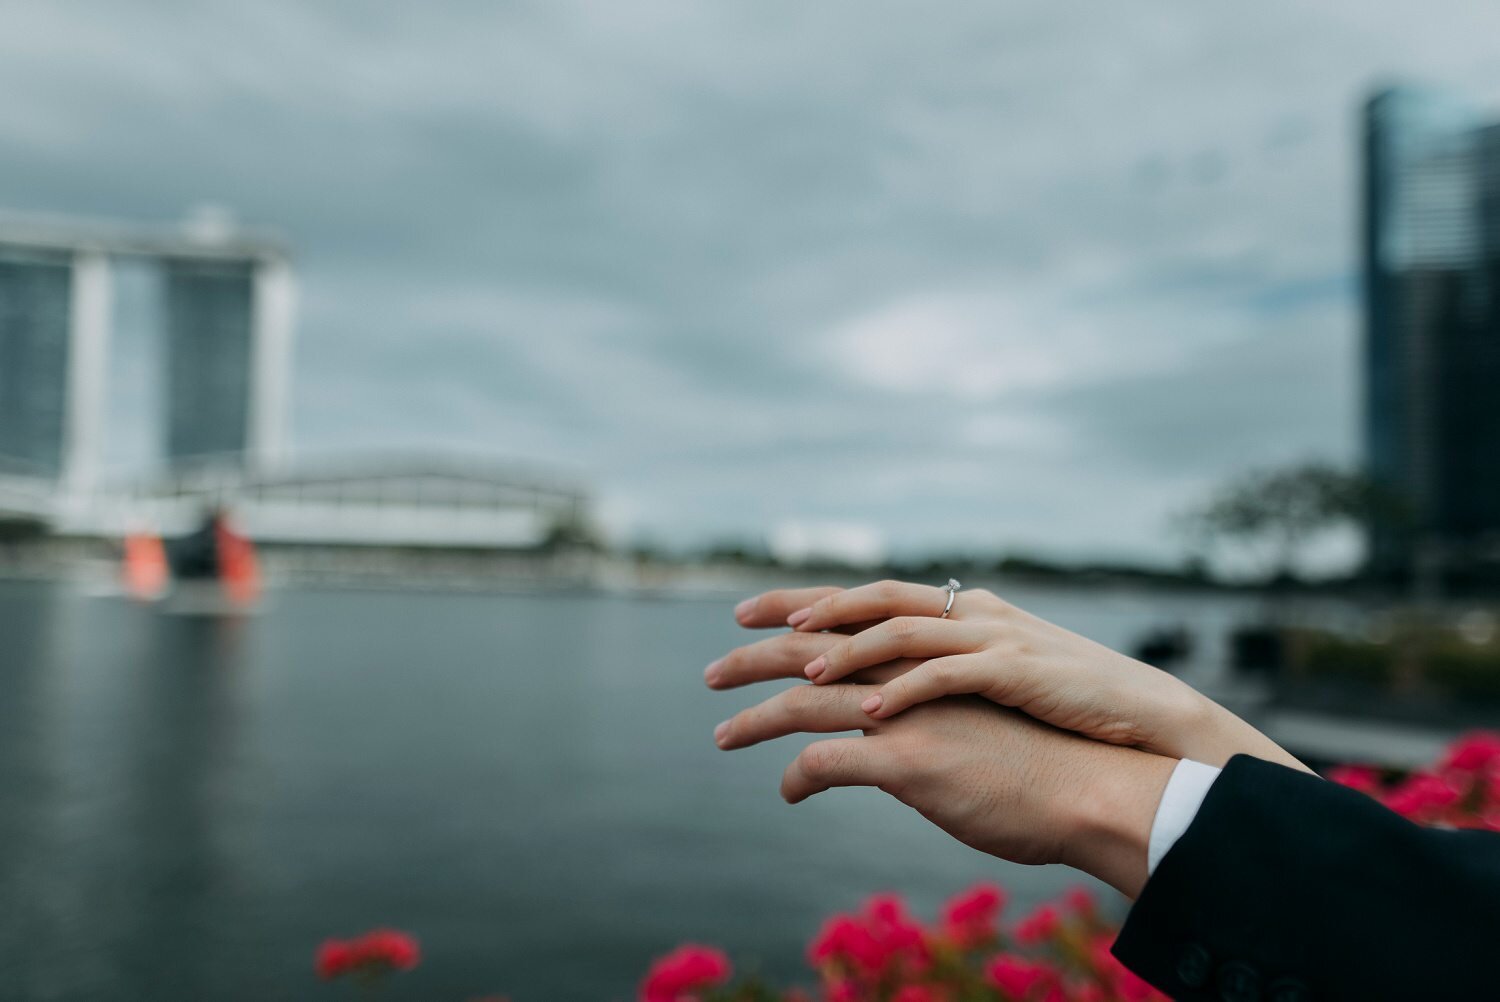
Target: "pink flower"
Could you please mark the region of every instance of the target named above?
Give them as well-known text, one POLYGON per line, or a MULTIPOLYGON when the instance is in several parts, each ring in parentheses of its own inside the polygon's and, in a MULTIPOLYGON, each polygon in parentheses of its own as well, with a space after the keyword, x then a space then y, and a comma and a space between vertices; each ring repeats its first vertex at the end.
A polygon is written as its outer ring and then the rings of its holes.
POLYGON ((864 911, 867 929, 879 944, 884 954, 883 963, 899 962, 907 972, 921 972, 931 964, 926 932, 920 923, 911 917, 900 896, 889 895, 874 895, 867 900, 864 911))
POLYGON ((328 940, 319 946, 315 959, 315 968, 319 976, 325 979, 332 979, 357 970, 370 975, 380 975, 414 968, 420 962, 420 949, 415 938, 397 930, 377 929, 350 940, 328 940))
POLYGON ((934 986, 919 984, 909 984, 900 988, 891 998, 891 1002, 943 1002, 947 997, 945 992, 934 986))
POLYGON ((861 995, 858 983, 851 979, 839 979, 829 983, 825 990, 825 1002, 860 1002, 861 995))
POLYGON ((1061 918, 1056 906, 1051 904, 1043 904, 1015 925, 1013 933, 1017 941, 1029 945, 1035 945, 1052 937, 1061 926, 1061 918))
POLYGON ((1163 998, 1153 987, 1125 967, 1112 953, 1113 933, 1104 933, 1093 938, 1089 945, 1088 956, 1096 974, 1109 988, 1112 994, 1108 997, 1125 1002, 1149 1002, 1163 998))
POLYGON ((318 948, 315 959, 315 968, 319 977, 328 980, 341 976, 353 967, 353 953, 346 942, 338 940, 327 940, 318 948))
POLYGON ((1463 791, 1454 780, 1426 772, 1413 774, 1385 796, 1386 807, 1406 817, 1417 820, 1433 820, 1440 811, 1457 803, 1463 791))
POLYGON ((1067 910, 1082 918, 1091 919, 1097 915, 1097 905, 1092 893, 1084 887, 1073 887, 1064 894, 1064 903, 1067 910))
POLYGON ((839 914, 827 920, 810 945, 808 952, 809 962, 815 967, 837 962, 871 975, 878 973, 885 965, 887 953, 883 946, 863 924, 852 916, 839 914))
POLYGON ((696 1002, 700 991, 723 983, 731 977, 732 970, 729 960, 723 952, 711 947, 693 944, 684 944, 654 962, 640 986, 639 995, 640 1002, 696 1002))
POLYGON ((993 940, 997 935, 997 920, 1005 901, 1005 892, 995 884, 981 883, 950 899, 944 907, 941 920, 943 935, 951 942, 961 948, 972 948, 993 940))
POLYGON ((1008 1000, 1028 1000, 1056 985, 1057 979, 1056 973, 1043 963, 1024 960, 1011 955, 1002 954, 992 959, 985 972, 988 982, 1003 993, 1008 1000))
POLYGON ((1337 767, 1329 771, 1327 778, 1333 782, 1367 794, 1376 794, 1380 788, 1380 773, 1376 768, 1366 765, 1348 765, 1337 767))
POLYGON ((1482 770, 1493 763, 1500 762, 1500 733, 1481 731, 1465 735, 1450 746, 1440 768, 1471 772, 1482 770))
POLYGON ((416 940, 411 935, 394 930, 382 929, 369 932, 362 939, 355 941, 355 947, 360 955, 360 962, 366 965, 382 965, 394 970, 408 970, 416 967, 420 957, 420 951, 416 940))

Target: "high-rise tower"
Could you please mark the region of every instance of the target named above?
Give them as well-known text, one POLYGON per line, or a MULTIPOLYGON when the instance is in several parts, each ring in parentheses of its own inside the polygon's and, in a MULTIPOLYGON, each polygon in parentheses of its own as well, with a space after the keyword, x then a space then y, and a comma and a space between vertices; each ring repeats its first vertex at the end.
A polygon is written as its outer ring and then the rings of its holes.
POLYGON ((1495 399, 1500 373, 1500 129, 1486 125, 1475 110, 1446 94, 1418 88, 1400 88, 1378 92, 1365 106, 1363 260, 1366 330, 1364 352, 1366 393, 1364 423, 1367 472, 1396 504, 1372 529, 1371 558, 1377 572, 1398 573, 1411 569, 1420 554, 1437 554, 1445 563, 1493 545, 1500 539, 1500 412, 1495 399))

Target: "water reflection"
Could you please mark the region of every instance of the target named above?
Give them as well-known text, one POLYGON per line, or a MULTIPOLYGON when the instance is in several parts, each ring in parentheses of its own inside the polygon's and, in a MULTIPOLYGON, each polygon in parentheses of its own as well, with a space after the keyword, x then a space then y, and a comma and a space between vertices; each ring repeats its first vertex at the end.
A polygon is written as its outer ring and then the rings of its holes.
MULTIPOLYGON (((741 639, 726 602, 659 602, 583 596, 452 596, 318 592, 281 593, 266 614, 242 621, 166 615, 154 608, 52 588, 0 586, 0 894, 0 996, 43 999, 262 1000, 312 992, 310 954, 319 939, 391 923, 421 936, 430 961, 391 987, 389 999, 457 1000, 501 992, 520 998, 627 998, 650 956, 688 938, 721 943, 774 977, 798 977, 803 943, 823 915, 880 888, 906 893, 921 910, 977 878, 1001 879, 1022 908, 1075 882, 1062 870, 1009 867, 957 844, 873 790, 838 791, 790 809, 775 796, 780 772, 796 749, 783 741, 725 756, 710 744, 712 725, 766 692, 710 693, 701 684, 702 666, 741 639)), ((1023 605, 1113 644, 1139 633, 1147 614, 1207 624, 1233 614, 1223 602, 1135 605, 1094 595, 1015 596, 1023 605)))

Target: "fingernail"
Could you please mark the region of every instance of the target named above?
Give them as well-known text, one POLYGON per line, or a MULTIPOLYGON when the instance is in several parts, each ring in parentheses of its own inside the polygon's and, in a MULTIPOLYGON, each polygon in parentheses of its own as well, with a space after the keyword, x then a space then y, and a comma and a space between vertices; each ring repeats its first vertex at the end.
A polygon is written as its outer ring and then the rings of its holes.
POLYGON ((826 657, 820 656, 805 666, 804 673, 810 679, 816 679, 828 668, 826 657))
POLYGON ((794 612, 788 617, 787 622, 788 626, 795 628, 805 622, 810 618, 812 610, 808 607, 794 612))
POLYGON ((730 724, 730 720, 725 720, 716 726, 714 730, 714 737, 715 743, 721 747, 725 744, 725 742, 730 724))
POLYGON ((872 714, 880 708, 883 701, 881 695, 877 693, 871 696, 861 704, 862 711, 868 714, 872 714))
POLYGON ((737 620, 742 621, 750 616, 756 607, 757 599, 753 597, 742 601, 735 607, 734 614, 737 620))
POLYGON ((716 684, 719 680, 721 666, 724 660, 721 658, 711 663, 705 668, 704 675, 705 681, 711 685, 716 684))

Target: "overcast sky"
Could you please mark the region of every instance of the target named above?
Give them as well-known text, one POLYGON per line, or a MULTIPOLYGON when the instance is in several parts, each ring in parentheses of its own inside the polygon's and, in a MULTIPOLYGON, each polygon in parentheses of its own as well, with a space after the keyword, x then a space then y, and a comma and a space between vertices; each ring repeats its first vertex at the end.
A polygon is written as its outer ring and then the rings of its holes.
POLYGON ((440 447, 554 462, 588 479, 614 532, 685 541, 757 534, 787 519, 871 524, 901 549, 938 546, 1169 558, 1176 552, 1167 517, 1236 469, 1313 456, 1352 461, 1357 450, 1356 104, 1374 83, 1402 77, 1447 84, 1500 104, 1500 3, 1488 2, 1030 3, 717 2, 453 3, 7 2, 0 15, 0 206, 161 221, 208 201, 283 231, 296 247, 302 290, 293 426, 300 449, 440 447))

